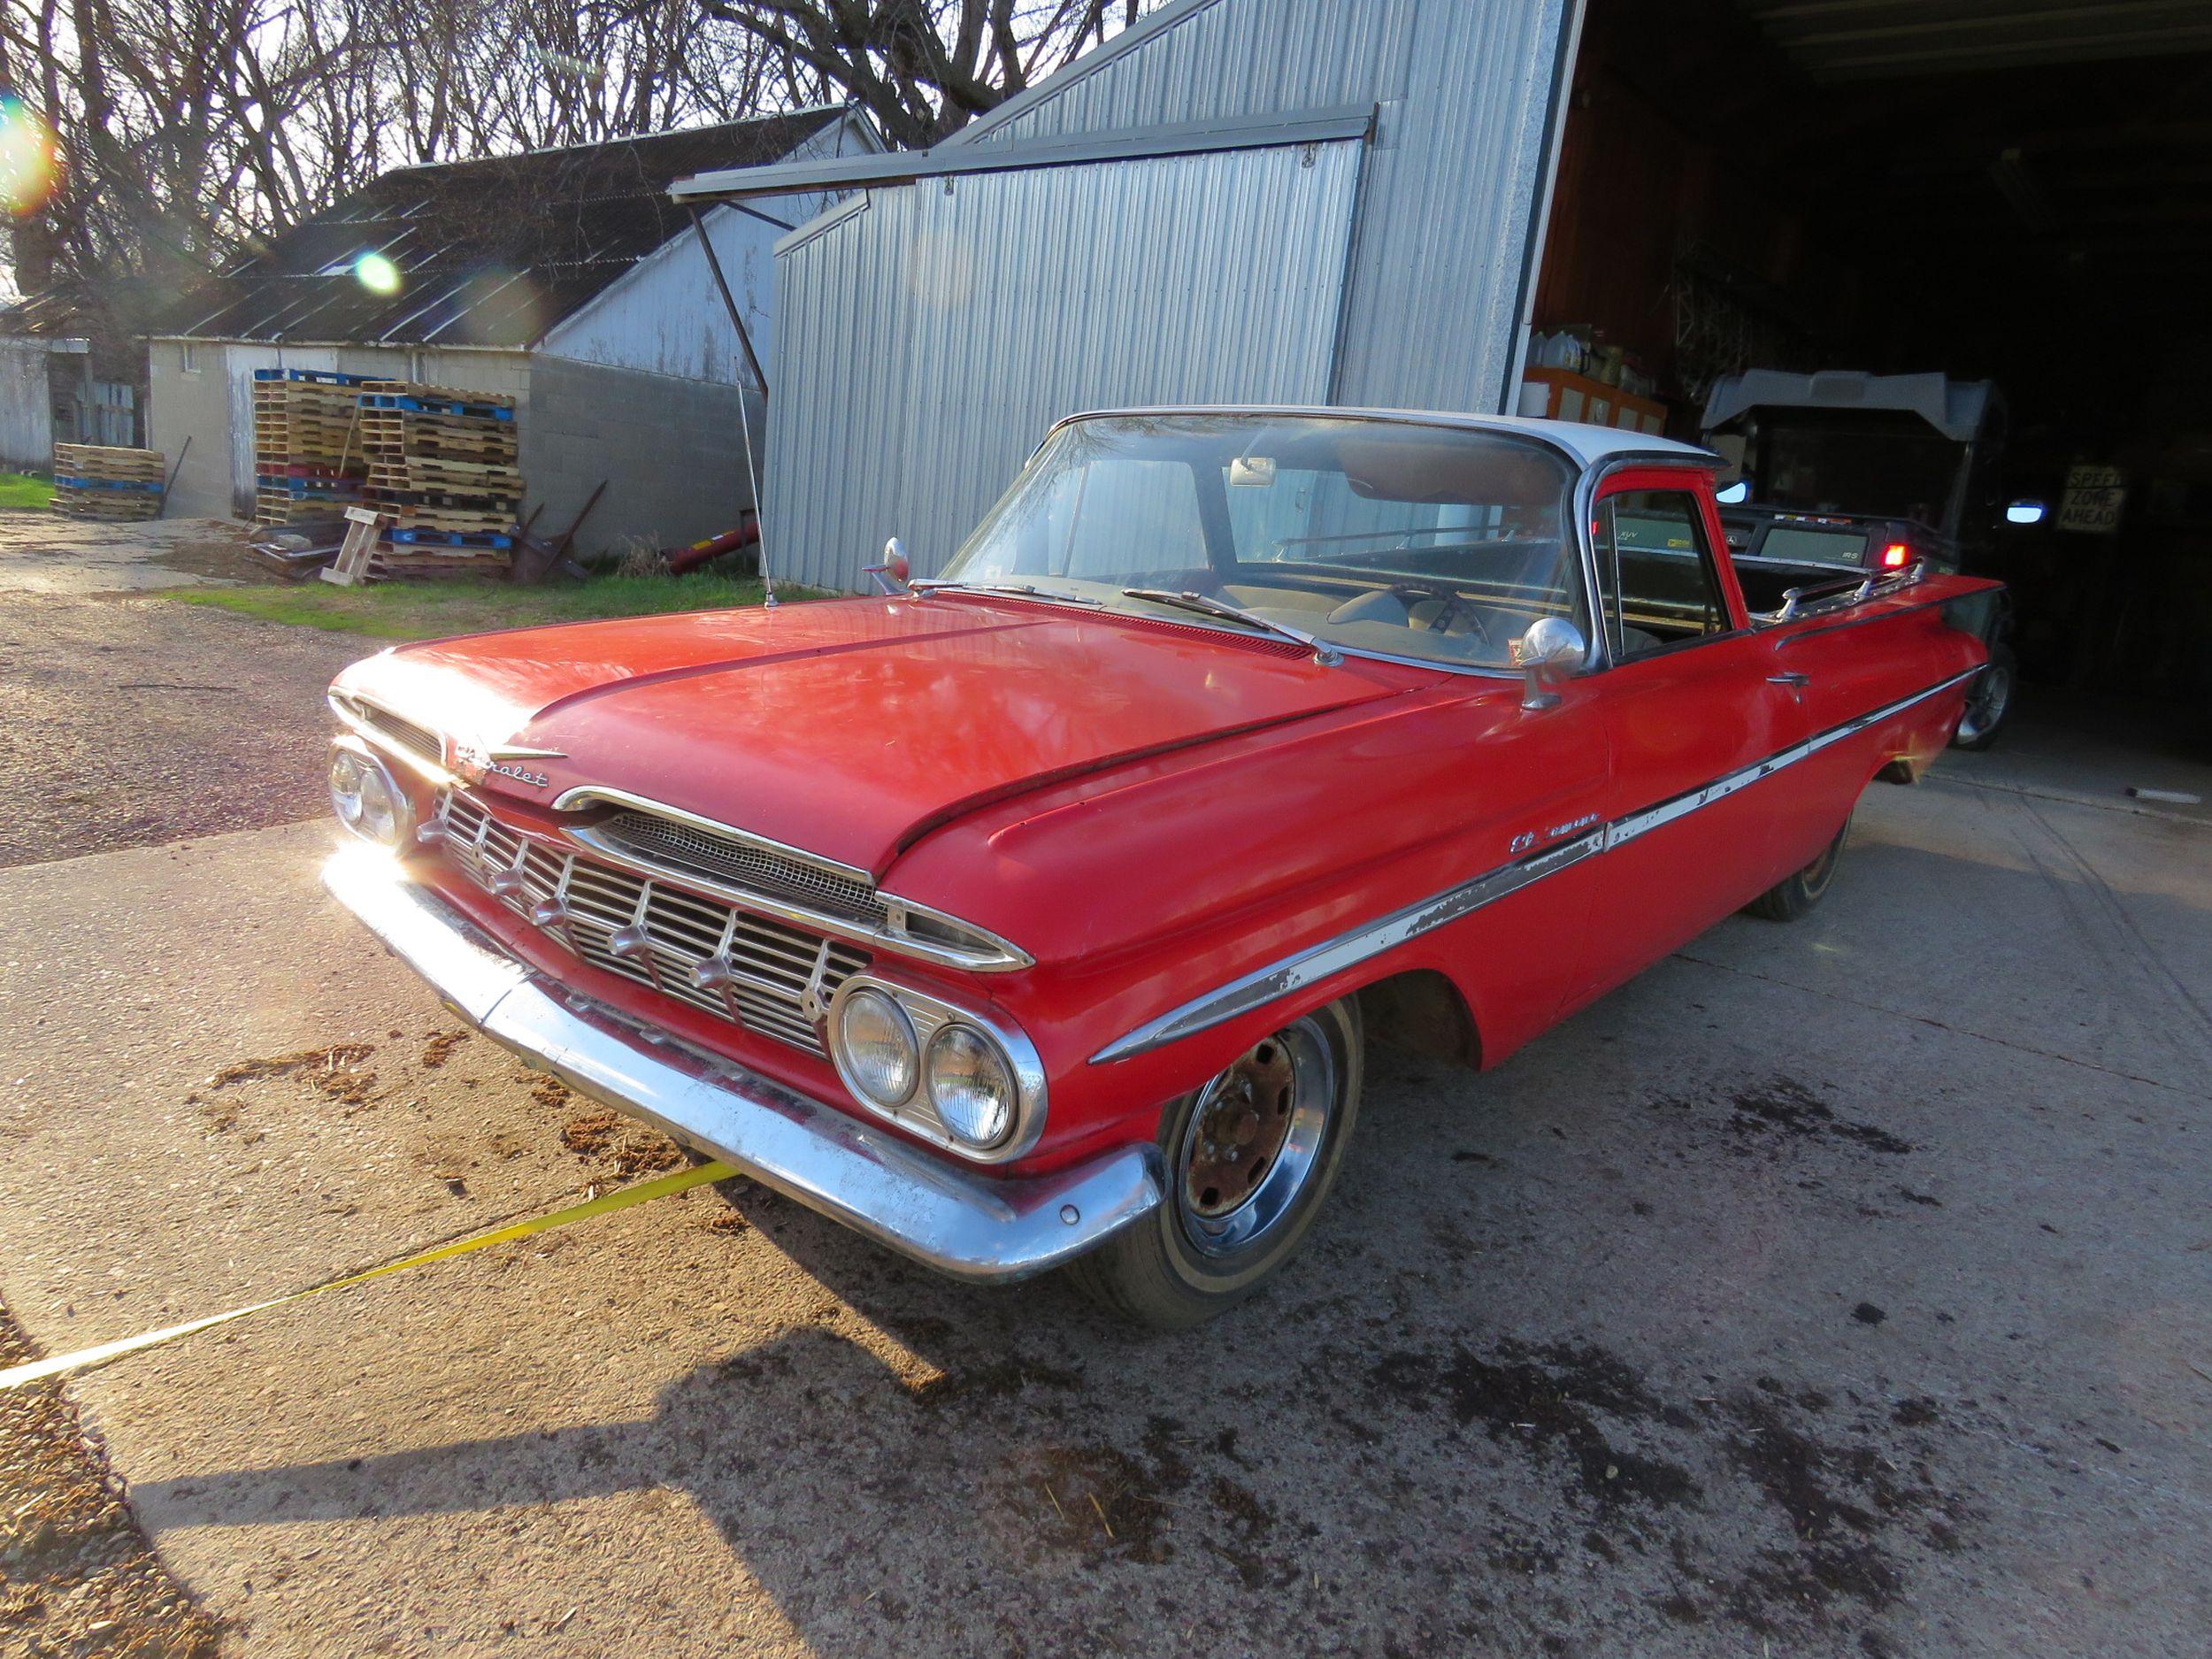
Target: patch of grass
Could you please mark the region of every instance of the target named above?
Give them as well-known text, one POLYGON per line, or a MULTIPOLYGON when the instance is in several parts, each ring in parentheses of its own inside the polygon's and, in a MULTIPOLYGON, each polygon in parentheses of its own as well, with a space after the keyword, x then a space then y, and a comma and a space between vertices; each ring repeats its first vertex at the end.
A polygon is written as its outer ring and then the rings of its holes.
POLYGON ((50 480, 19 473, 0 472, 0 509, 45 509, 50 506, 54 488, 50 480))
MULTIPOLYGON (((342 587, 311 578, 303 582, 174 591, 171 595, 180 603, 213 606, 265 620, 388 639, 411 640, 554 623, 753 605, 761 602, 764 588, 757 580, 696 575, 686 577, 608 575, 584 581, 533 588, 470 578, 342 587)), ((794 600, 820 596, 787 584, 780 587, 779 599, 794 600)))

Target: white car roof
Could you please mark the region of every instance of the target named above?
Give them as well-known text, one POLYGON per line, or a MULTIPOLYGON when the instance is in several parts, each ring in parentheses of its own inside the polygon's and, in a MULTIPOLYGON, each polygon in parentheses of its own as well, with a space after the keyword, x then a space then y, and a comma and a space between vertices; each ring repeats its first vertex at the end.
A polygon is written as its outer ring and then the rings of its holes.
POLYGON ((1623 428, 1528 417, 1485 415, 1447 411, 1314 405, 1184 405, 1102 409, 1067 417, 1071 419, 1120 415, 1225 414, 1263 416, 1332 417, 1402 420, 1419 424, 1515 433, 1548 442, 1567 451, 1586 468, 1626 455, 1644 455, 1722 465, 1722 458, 1708 449, 1623 428))

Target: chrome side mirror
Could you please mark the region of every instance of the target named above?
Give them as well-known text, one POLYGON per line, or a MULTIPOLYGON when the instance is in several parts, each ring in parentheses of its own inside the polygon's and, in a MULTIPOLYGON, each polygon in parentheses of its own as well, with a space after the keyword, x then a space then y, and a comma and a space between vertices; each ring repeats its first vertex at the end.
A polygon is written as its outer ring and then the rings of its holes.
POLYGON ((1537 619, 1513 645, 1514 659, 1525 672, 1525 692, 1520 707, 1532 711, 1557 705, 1560 695, 1548 686, 1568 676, 1586 660, 1587 644, 1578 627, 1563 617, 1550 616, 1537 619))
POLYGON ((910 564, 900 539, 895 536, 887 541, 882 564, 864 567, 864 572, 874 578, 880 591, 886 595, 907 592, 910 577, 910 564))

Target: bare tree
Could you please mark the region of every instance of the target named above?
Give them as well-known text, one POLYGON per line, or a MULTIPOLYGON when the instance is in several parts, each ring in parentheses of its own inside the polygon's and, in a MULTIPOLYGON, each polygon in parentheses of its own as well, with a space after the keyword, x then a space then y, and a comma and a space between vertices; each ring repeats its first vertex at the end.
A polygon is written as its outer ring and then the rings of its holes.
POLYGON ((63 176, 48 202, 8 226, 8 259, 25 292, 51 286, 77 297, 173 292, 393 166, 575 144, 836 101, 859 104, 896 144, 931 144, 1159 4, 1159 0, 0 0, 0 84, 53 126, 65 156, 63 176))
POLYGON ((1060 66, 1118 26, 1126 27, 1158 0, 699 0, 703 12, 734 25, 798 70, 813 96, 847 99, 867 110, 895 144, 910 149, 930 146, 1060 66))

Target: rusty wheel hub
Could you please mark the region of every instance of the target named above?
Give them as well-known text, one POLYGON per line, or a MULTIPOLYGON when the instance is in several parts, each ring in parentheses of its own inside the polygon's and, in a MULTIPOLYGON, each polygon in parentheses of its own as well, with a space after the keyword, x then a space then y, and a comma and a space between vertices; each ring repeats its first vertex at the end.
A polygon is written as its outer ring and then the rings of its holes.
POLYGON ((1203 1254, 1224 1256, 1248 1247, 1291 1214, 1318 1164, 1338 1087, 1334 1052, 1316 1019, 1309 1018, 1262 1041, 1209 1083, 1191 1113, 1179 1150, 1175 1199, 1185 1237, 1203 1254))
POLYGON ((1192 1214, 1210 1217, 1227 1214, 1249 1197, 1274 1163, 1289 1133, 1296 1079, 1289 1050, 1282 1041, 1270 1039, 1258 1044, 1228 1069, 1197 1113, 1196 1137, 1186 1171, 1187 1203, 1192 1214))

